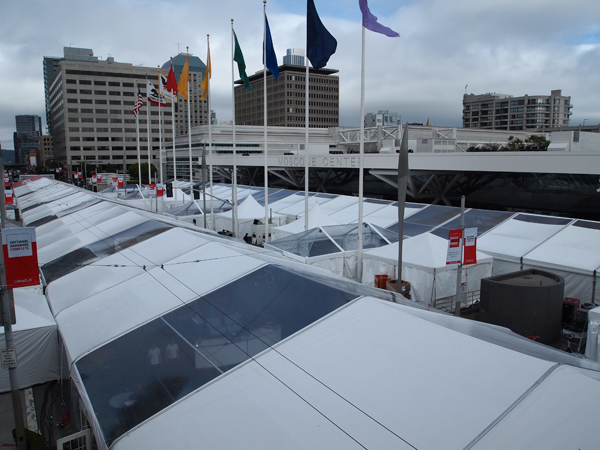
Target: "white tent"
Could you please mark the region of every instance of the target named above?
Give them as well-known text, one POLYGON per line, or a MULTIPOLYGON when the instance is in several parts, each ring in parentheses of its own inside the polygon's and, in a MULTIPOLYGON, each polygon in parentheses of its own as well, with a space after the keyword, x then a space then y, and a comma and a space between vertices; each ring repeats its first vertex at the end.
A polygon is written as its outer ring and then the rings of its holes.
MULTIPOLYGON (((411 283, 411 300, 436 307, 448 307, 451 297, 456 295, 457 266, 447 266, 446 261, 448 241, 430 233, 425 233, 403 240, 402 279, 411 283)), ((397 274, 398 252, 398 243, 393 243, 382 247, 366 250, 363 254, 363 284, 374 286, 374 276, 381 274, 396 278, 397 274)), ((466 283, 466 289, 467 295, 480 290, 480 282, 482 278, 491 276, 493 258, 477 251, 477 264, 462 267, 462 283, 466 283)))
POLYGON ((522 259, 525 255, 568 225, 572 221, 569 219, 526 214, 519 214, 493 228, 477 240, 477 249, 494 257, 493 275, 499 275, 523 269, 522 259))
MULTIPOLYGON (((309 211, 308 230, 318 227, 329 225, 338 225, 339 223, 328 215, 316 201, 313 206, 309 211)), ((278 239, 305 231, 305 217, 301 217, 293 222, 277 227, 273 227, 272 234, 274 240, 278 239)))
MULTIPOLYGON (((596 418, 600 412, 600 365, 530 341, 502 328, 454 317, 408 301, 389 291, 378 290, 333 276, 326 271, 293 262, 233 240, 172 226, 175 222, 153 215, 154 226, 169 225, 161 234, 150 236, 142 231, 130 240, 104 240, 112 249, 90 260, 86 254, 71 253, 73 270, 55 277, 45 290, 61 334, 75 399, 91 426, 98 449, 192 448, 299 449, 314 448, 345 449, 364 448, 436 450, 442 448, 500 449, 509 448, 595 448, 600 438, 596 418), (179 348, 177 361, 153 362, 150 351, 157 347, 163 356, 173 341, 179 348), (564 417, 578 417, 578 432, 564 425, 564 417)), ((89 226, 88 232, 104 234, 103 223, 89 226)), ((133 221, 124 213, 127 226, 133 221)))
MULTIPOLYGON (((17 351, 18 365, 16 371, 18 383, 17 389, 24 389, 31 386, 60 378, 57 325, 49 309, 48 304, 44 295, 38 294, 28 288, 14 289, 16 323, 12 326, 14 346, 17 351)), ((0 367, 0 393, 10 391, 9 370, 0 367)), ((3 326, 0 330, 0 349, 5 350, 5 337, 3 326)))
MULTIPOLYGON (((250 194, 239 205, 237 209, 238 222, 239 226, 239 236, 243 237, 247 232, 250 236, 254 233, 262 233, 264 229, 265 208, 258 203, 250 194), (255 226, 260 224, 260 227, 255 226)), ((214 224, 215 230, 219 231, 224 229, 232 232, 234 227, 233 222, 232 211, 221 213, 214 213, 214 224)), ((285 217, 278 214, 272 214, 269 218, 272 222, 271 226, 279 226, 285 224, 285 217)))
POLYGON ((577 298, 583 303, 589 302, 593 303, 600 300, 600 284, 597 279, 600 268, 600 223, 578 220, 560 231, 524 256, 523 261, 523 269, 538 268, 561 276, 565 279, 564 293, 565 297, 577 298))

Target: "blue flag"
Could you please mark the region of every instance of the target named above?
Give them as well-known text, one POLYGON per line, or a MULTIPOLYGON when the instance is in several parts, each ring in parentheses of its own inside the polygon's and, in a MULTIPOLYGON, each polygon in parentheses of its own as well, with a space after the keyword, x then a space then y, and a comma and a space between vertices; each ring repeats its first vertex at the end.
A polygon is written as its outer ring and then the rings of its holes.
POLYGON ((313 0, 307 0, 307 56, 314 68, 319 69, 325 67, 331 55, 335 53, 337 46, 337 41, 327 30, 322 23, 317 13, 313 0))
POLYGON ((266 15, 265 14, 266 36, 266 61, 265 63, 264 50, 265 47, 263 47, 263 62, 266 66, 271 72, 274 76, 275 80, 278 80, 279 74, 277 59, 274 48, 268 22, 266 15))

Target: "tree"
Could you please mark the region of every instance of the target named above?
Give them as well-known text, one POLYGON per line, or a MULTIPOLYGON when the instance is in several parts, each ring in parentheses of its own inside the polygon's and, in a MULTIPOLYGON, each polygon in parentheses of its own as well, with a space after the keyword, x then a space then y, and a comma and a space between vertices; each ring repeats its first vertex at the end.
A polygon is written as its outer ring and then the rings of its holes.
POLYGON ((547 151, 548 147, 549 147, 550 141, 546 139, 544 135, 532 135, 525 140, 528 146, 528 150, 547 151))
MULTIPOLYGON (((127 169, 127 173, 130 175, 130 179, 133 181, 134 179, 139 181, 138 164, 133 164, 127 169)), ((144 184, 149 184, 148 177, 148 163, 141 163, 142 178, 141 183, 144 184)), ((151 168, 152 175, 153 179, 157 173, 157 169, 152 163, 151 168)))
POLYGON ((507 147, 509 151, 521 151, 525 149, 525 142, 520 139, 513 136, 510 136, 508 139, 507 147))

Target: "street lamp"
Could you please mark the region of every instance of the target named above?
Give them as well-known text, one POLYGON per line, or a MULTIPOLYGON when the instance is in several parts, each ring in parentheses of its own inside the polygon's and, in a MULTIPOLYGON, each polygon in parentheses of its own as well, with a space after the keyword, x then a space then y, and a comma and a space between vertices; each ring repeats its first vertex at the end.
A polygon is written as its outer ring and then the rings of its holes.
POLYGON ((585 126, 585 121, 588 119, 583 119, 583 126, 585 126))

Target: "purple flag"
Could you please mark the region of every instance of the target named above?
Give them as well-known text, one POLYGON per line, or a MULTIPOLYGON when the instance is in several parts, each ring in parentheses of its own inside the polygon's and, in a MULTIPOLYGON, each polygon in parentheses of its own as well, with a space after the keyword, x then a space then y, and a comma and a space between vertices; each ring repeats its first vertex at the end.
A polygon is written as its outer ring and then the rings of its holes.
POLYGON ((368 7, 367 0, 359 0, 359 4, 363 17, 362 21, 362 25, 367 29, 371 31, 383 34, 389 37, 400 37, 399 33, 398 33, 391 29, 380 24, 376 16, 371 13, 368 7))

